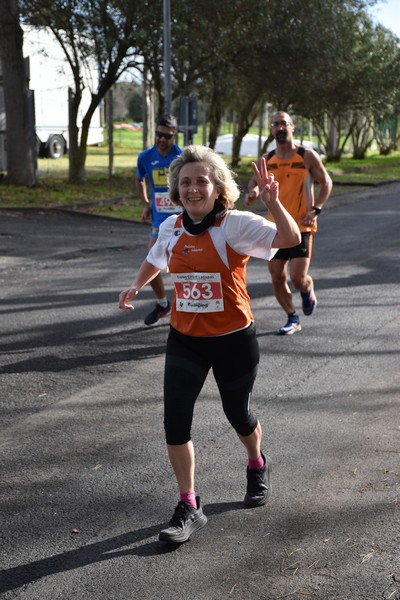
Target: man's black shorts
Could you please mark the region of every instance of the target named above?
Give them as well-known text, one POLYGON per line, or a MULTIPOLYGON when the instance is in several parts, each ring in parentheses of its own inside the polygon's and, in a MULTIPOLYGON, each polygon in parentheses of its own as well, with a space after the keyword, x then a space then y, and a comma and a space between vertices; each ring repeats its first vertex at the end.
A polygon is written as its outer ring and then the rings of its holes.
POLYGON ((272 259, 287 260, 294 258, 311 258, 312 246, 312 235, 308 232, 302 232, 301 235, 302 240, 300 244, 291 248, 279 249, 272 259))

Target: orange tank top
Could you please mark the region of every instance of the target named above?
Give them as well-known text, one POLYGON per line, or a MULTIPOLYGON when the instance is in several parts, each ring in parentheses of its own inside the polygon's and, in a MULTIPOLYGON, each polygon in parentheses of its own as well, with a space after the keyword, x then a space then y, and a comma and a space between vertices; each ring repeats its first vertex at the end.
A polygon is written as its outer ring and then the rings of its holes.
MULTIPOLYGON (((301 220, 305 214, 313 205, 314 199, 313 182, 312 177, 304 162, 304 148, 300 146, 295 154, 289 159, 281 159, 276 156, 275 151, 270 152, 267 156, 267 169, 272 173, 279 184, 279 197, 282 204, 295 220, 301 232, 316 232, 317 226, 309 227, 302 224, 301 220)), ((273 216, 267 215, 268 220, 274 221, 273 216)))
MULTIPOLYGON (((250 256, 237 254, 225 241, 226 252, 229 268, 223 261, 208 230, 196 236, 189 235, 183 230, 170 255, 168 265, 174 284, 174 298, 171 316, 171 325, 181 333, 197 337, 223 335, 245 327, 254 320, 250 307, 250 300, 246 287, 246 266, 250 256)), ((213 236, 222 236, 220 225, 224 215, 212 226, 213 236)), ((182 215, 176 219, 175 229, 182 227, 182 215)))

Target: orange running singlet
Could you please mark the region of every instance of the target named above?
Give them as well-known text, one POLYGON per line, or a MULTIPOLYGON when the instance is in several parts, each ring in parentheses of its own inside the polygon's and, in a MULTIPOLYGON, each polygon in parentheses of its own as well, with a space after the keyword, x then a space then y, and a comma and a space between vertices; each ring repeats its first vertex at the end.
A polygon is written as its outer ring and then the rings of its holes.
MULTIPOLYGON (((213 234, 207 230, 196 236, 189 235, 183 230, 173 247, 169 262, 169 268, 175 287, 170 324, 181 333, 192 336, 214 336, 223 335, 245 327, 254 320, 250 307, 248 294, 246 288, 246 266, 250 256, 238 254, 225 242, 229 268, 223 261, 213 241, 213 236, 219 234, 222 217, 212 226, 213 234)), ((182 215, 176 219, 175 231, 181 231, 182 215)))
MULTIPOLYGON (((301 232, 315 232, 317 229, 316 225, 311 227, 302 224, 301 220, 307 211, 313 206, 314 196, 312 176, 304 163, 304 149, 301 145, 295 154, 289 159, 284 160, 277 157, 274 150, 266 156, 268 171, 272 173, 279 184, 279 197, 282 204, 295 220, 301 232)), ((274 221, 273 216, 267 215, 268 220, 274 221)))

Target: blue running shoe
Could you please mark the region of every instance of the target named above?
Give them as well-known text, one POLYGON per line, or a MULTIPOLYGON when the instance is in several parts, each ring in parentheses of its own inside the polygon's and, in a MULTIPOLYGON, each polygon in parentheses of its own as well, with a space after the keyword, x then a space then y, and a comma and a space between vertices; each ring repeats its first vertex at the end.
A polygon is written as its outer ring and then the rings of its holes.
POLYGON ((302 306, 303 312, 306 316, 310 316, 313 312, 317 305, 317 299, 315 295, 314 290, 313 283, 309 291, 305 293, 301 293, 302 301, 302 306))
POLYGON ((281 335, 291 335, 295 333, 296 332, 301 331, 301 327, 300 320, 298 315, 292 315, 294 316, 289 316, 288 319, 287 323, 283 326, 279 328, 278 333, 281 335))

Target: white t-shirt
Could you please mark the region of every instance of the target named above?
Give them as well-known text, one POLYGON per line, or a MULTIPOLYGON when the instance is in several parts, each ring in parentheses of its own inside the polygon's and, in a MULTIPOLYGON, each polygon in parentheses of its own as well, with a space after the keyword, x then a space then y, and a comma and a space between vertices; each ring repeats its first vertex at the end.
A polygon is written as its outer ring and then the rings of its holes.
MULTIPOLYGON (((216 248, 225 265, 229 268, 226 252, 225 242, 233 249, 237 254, 268 260, 272 259, 278 249, 272 248, 272 244, 276 234, 276 225, 263 217, 248 211, 240 211, 235 209, 228 211, 219 227, 210 227, 209 232, 216 248)), ((161 224, 157 241, 147 255, 147 261, 162 271, 168 271, 168 259, 179 236, 179 230, 175 229, 176 220, 179 215, 172 215, 161 224)), ((192 235, 185 230, 186 235, 192 235)))

